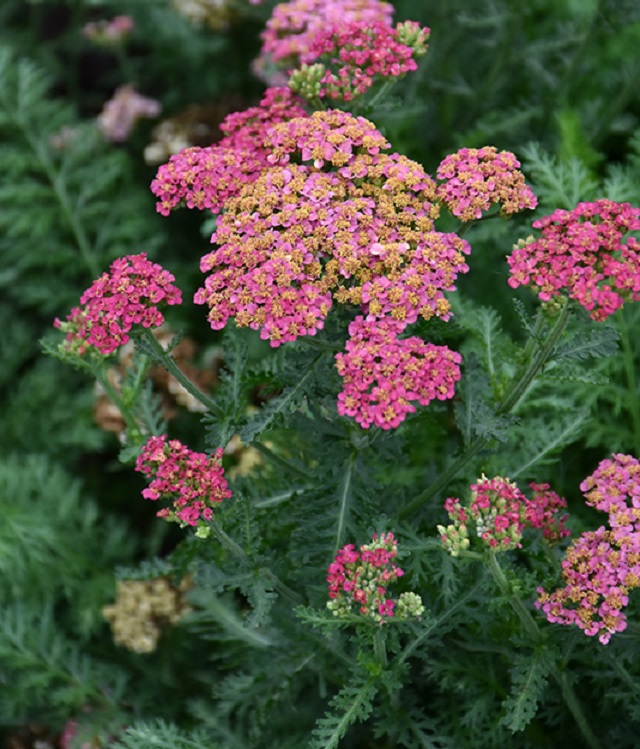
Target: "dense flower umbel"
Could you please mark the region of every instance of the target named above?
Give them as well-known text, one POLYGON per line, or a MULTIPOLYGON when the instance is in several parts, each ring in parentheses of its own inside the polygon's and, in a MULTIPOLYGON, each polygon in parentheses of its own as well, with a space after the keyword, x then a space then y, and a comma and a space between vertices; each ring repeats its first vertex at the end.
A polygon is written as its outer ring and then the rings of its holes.
POLYGON ((494 146, 486 146, 480 149, 464 148, 453 154, 449 155, 442 161, 437 170, 437 178, 444 181, 438 188, 437 193, 438 199, 445 203, 451 212, 463 221, 470 221, 482 218, 482 213, 494 205, 500 205, 501 214, 508 216, 523 210, 536 208, 537 199, 525 182, 524 175, 519 171, 520 163, 512 153, 505 151, 498 152, 494 146))
POLYGON ((405 573, 392 562, 397 556, 397 543, 393 533, 374 534, 371 544, 362 545, 358 551, 352 543, 340 549, 328 569, 329 601, 326 606, 336 616, 349 616, 355 607, 363 615, 378 623, 383 623, 395 615, 396 619, 419 618, 425 610, 420 597, 414 593, 404 593, 396 600, 387 597, 387 587, 405 573))
POLYGON ((539 529, 551 544, 569 535, 569 531, 564 526, 567 515, 559 516, 559 509, 566 507, 566 501, 550 490, 548 484, 529 484, 533 492, 533 499, 527 498, 515 483, 501 477, 490 479, 484 476, 475 484, 471 485, 471 502, 465 507, 458 498, 448 498, 445 502, 445 508, 452 522, 449 526, 437 526, 442 542, 452 556, 457 556, 469 547, 469 525, 474 525, 476 534, 491 548, 497 551, 519 548, 524 528, 528 526, 539 529))
POLYGON ((292 0, 275 7, 262 35, 263 45, 260 58, 267 58, 288 70, 298 67, 301 56, 307 52, 314 38, 320 30, 330 27, 342 26, 353 21, 390 23, 394 10, 393 5, 375 0, 292 0))
POLYGON ((588 503, 597 509, 609 513, 609 523, 616 541, 625 544, 625 539, 633 533, 640 533, 640 461, 630 455, 614 454, 612 458, 602 461, 593 475, 588 477, 580 486, 588 503))
POLYGON ((129 333, 136 324, 148 328, 161 326, 165 319, 158 306, 181 304, 181 291, 173 284, 174 276, 159 265, 148 261, 145 253, 118 258, 112 264, 109 271, 93 282, 80 298, 82 307, 72 309, 64 322, 56 319, 53 324, 66 333, 65 350, 82 355, 93 347, 107 356, 130 340, 129 333))
POLYGON ((337 111, 327 111, 274 126, 267 139, 274 168, 265 170, 235 198, 227 200, 212 240, 219 247, 202 259, 201 270, 210 273, 203 288, 198 291, 194 301, 210 306, 209 320, 214 329, 222 328, 232 316, 238 325, 261 329, 261 335, 275 346, 320 329, 333 301, 360 306, 370 318, 392 317, 405 326, 420 317, 449 319, 450 307, 442 292, 453 289, 457 274, 469 270, 463 258, 470 250, 468 243, 453 234, 442 234, 432 230, 439 211, 434 202, 435 184, 419 164, 399 155, 379 153, 389 145, 370 121, 337 111), (292 157, 302 159, 303 165, 291 163, 292 157))
POLYGON ((507 260, 511 270, 510 286, 528 285, 533 287, 542 301, 565 294, 579 302, 589 312, 592 319, 602 321, 623 306, 624 300, 640 301, 640 242, 632 236, 624 243, 623 238, 627 233, 640 230, 640 209, 627 204, 603 199, 597 201, 579 203, 574 210, 559 210, 534 222, 532 227, 542 230, 542 237, 516 245, 507 260))
POLYGON ((597 635, 603 644, 608 643, 612 634, 625 630, 627 623, 624 607, 628 604, 628 594, 632 589, 640 587, 640 462, 630 455, 616 454, 611 458, 601 462, 596 471, 581 484, 587 503, 608 514, 608 527, 602 526, 596 530, 584 533, 570 546, 562 563, 564 586, 550 594, 540 587, 536 607, 542 610, 550 622, 578 626, 589 636, 597 635))
POLYGON ((612 531, 602 526, 598 530, 583 533, 569 548, 562 563, 562 575, 566 586, 549 594, 542 588, 538 588, 539 596, 535 606, 543 611, 548 621, 565 625, 576 625, 589 636, 597 635, 601 643, 608 644, 612 634, 625 630, 627 623, 626 615, 623 610, 627 605, 629 591, 640 586, 640 533, 631 533, 626 543, 617 542, 612 531))
POLYGON ((338 396, 338 413, 353 417, 364 429, 373 425, 386 429, 396 428, 408 415, 416 410, 413 401, 425 406, 435 399, 444 400, 454 396, 454 383, 460 379, 461 356, 445 347, 426 343, 417 337, 398 339, 398 333, 401 326, 391 318, 370 322, 358 316, 349 327, 350 338, 346 341, 346 352, 336 354, 336 366, 344 382, 343 389, 338 396))
POLYGON ((227 484, 221 464, 223 450, 219 449, 211 456, 193 451, 177 440, 168 440, 166 435, 151 437, 146 443, 136 461, 135 469, 152 480, 149 487, 141 492, 144 498, 152 500, 168 500, 172 502, 173 509, 166 507, 157 512, 157 516, 169 520, 174 520, 181 525, 200 526, 205 530, 205 522, 213 518, 213 508, 219 503, 232 496, 227 484))
POLYGON ((289 84, 291 88, 307 98, 327 98, 348 101, 363 94, 379 79, 396 78, 417 69, 416 58, 426 53, 429 30, 411 22, 397 25, 395 29, 383 22, 368 23, 356 22, 321 29, 311 41, 310 48, 299 57, 303 63, 299 69, 293 72, 289 84), (400 39, 411 39, 411 46, 400 39))

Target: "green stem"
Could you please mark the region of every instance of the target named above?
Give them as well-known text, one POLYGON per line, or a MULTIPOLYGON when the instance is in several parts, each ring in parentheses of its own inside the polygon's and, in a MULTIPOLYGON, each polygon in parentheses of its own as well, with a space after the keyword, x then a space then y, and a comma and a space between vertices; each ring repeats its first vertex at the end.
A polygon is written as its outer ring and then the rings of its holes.
MULTIPOLYGON (((508 391, 496 410, 496 415, 504 415, 513 409, 522 398, 537 375, 542 371, 559 340, 566 328, 571 312, 567 303, 558 317, 546 340, 539 347, 536 354, 529 353, 528 361, 521 373, 516 374, 508 391)), ((475 455, 487 446, 492 439, 488 436, 481 435, 477 437, 455 461, 448 466, 438 479, 417 496, 398 513, 400 518, 405 518, 422 508, 426 503, 442 489, 473 459, 475 455)), ((535 344, 529 345, 529 341, 524 352, 532 349, 535 344)))
POLYGON ((633 351, 629 330, 625 316, 625 309, 619 316, 619 328, 621 335, 621 340, 625 374, 629 396, 627 402, 632 424, 636 454, 640 454, 640 402, 637 384, 633 351))
MULTIPOLYGON (((530 611, 525 605, 518 593, 513 590, 506 577, 501 567, 495 552, 491 549, 488 554, 489 568, 498 587, 508 601, 522 623, 529 637, 534 644, 539 643, 542 638, 540 630, 530 611)), ((556 663, 550 663, 550 672, 560 685, 564 700, 586 741, 588 746, 592 749, 601 749, 600 744, 591 729, 576 694, 568 679, 565 671, 561 671, 556 663)))
POLYGON ((374 652, 377 660, 385 669, 388 665, 388 660, 386 646, 386 633, 381 627, 375 630, 374 639, 374 652))
POLYGON ((110 401, 116 406, 125 422, 128 432, 132 435, 141 434, 140 427, 131 414, 130 409, 125 405, 121 396, 115 387, 111 384, 105 371, 101 368, 96 367, 94 371, 94 376, 105 392, 110 401))
POLYGON ((391 88, 392 88, 397 79, 393 78, 385 81, 376 93, 368 104, 369 108, 373 109, 375 105, 379 103, 384 99, 391 88))
POLYGON ((192 396, 209 410, 213 409, 215 405, 214 401, 200 390, 193 382, 191 382, 177 365, 171 354, 164 350, 164 349, 157 339, 149 329, 143 329, 142 338, 150 350, 154 359, 164 367, 185 389, 192 396))
MULTIPOLYGON (((243 566, 252 569, 253 565, 247 553, 214 521, 209 526, 214 536, 228 552, 240 561, 243 566)), ((278 577, 269 570, 263 569, 262 571, 266 576, 277 592, 283 597, 295 605, 301 605, 303 601, 302 597, 296 592, 280 581, 278 577)))
POLYGON ((263 444, 258 442, 251 443, 251 446, 271 462, 276 464, 286 470, 306 479, 310 479, 308 475, 305 471, 286 459, 279 455, 263 444))

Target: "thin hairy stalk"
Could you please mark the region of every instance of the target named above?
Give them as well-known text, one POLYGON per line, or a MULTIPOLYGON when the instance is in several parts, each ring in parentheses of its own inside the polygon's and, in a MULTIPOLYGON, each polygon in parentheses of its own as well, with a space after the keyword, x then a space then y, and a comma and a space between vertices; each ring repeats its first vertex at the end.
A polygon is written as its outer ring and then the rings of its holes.
POLYGON ((287 471, 295 474, 306 479, 310 478, 308 474, 301 468, 285 458, 284 458, 276 453, 264 444, 258 442, 254 442, 250 445, 271 462, 279 466, 287 471))
MULTIPOLYGON (((539 347, 535 354, 530 354, 528 363, 519 374, 516 374, 503 400, 496 409, 496 416, 507 414, 518 404, 536 377, 543 369, 566 328, 571 313, 568 303, 563 309, 546 339, 539 347)), ((491 437, 482 435, 475 439, 459 457, 445 469, 438 479, 398 512, 399 518, 406 518, 422 508, 425 504, 450 482, 475 456, 491 442, 491 437)))
MULTIPOLYGON (((213 535, 229 553, 237 559, 245 568, 252 569, 254 566, 249 557, 243 549, 214 521, 209 526, 213 535)), ((296 592, 283 583, 277 576, 267 569, 263 569, 262 571, 273 585, 274 589, 284 598, 294 605, 299 605, 303 603, 302 597, 296 592)))
POLYGON ((333 555, 335 556, 341 546, 345 529, 349 504, 352 476, 356 458, 355 450, 351 455, 347 463, 340 490, 336 536, 336 541, 333 555))
POLYGON ((185 389, 192 396, 209 410, 215 407, 214 401, 204 393, 190 380, 186 376, 178 366, 171 354, 164 350, 164 349, 157 339, 149 329, 143 329, 142 338, 153 358, 167 370, 185 389))

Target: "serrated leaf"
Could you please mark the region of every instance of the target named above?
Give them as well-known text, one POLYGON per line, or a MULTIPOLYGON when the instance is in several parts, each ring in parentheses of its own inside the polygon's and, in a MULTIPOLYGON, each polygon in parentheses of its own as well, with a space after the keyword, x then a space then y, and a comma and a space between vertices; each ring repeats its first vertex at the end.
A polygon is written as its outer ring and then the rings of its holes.
POLYGON ((309 749, 335 749, 351 725, 358 721, 365 721, 372 712, 372 703, 378 690, 372 678, 362 679, 358 685, 357 681, 344 687, 331 701, 332 712, 328 713, 322 718, 318 720, 309 743, 309 749))

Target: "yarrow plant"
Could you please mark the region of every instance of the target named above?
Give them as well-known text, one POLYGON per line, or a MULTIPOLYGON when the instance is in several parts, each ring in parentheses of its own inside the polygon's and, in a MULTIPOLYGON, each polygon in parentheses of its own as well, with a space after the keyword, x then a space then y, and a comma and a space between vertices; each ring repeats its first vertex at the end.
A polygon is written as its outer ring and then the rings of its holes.
POLYGON ((155 118, 160 114, 161 108, 160 102, 139 93, 133 85, 128 84, 117 88, 111 99, 107 101, 97 119, 98 128, 106 140, 113 142, 124 142, 129 138, 138 120, 145 118, 155 118))
POLYGON ((512 153, 505 151, 498 152, 494 146, 488 146, 478 149, 464 148, 446 157, 437 168, 436 176, 444 182, 437 189, 437 196, 455 216, 464 221, 480 219, 485 211, 489 210, 492 205, 499 205, 502 214, 508 216, 526 209, 534 209, 537 205, 537 199, 525 181, 520 169, 520 163, 512 153))
POLYGON ((307 52, 301 55, 301 66, 290 75, 289 86, 306 99, 331 99, 349 102, 367 92, 377 81, 398 78, 418 68, 416 59, 425 55, 430 30, 412 22, 398 23, 395 28, 381 22, 373 23, 353 22, 346 25, 321 29, 313 39, 307 52))
POLYGON ((437 526, 441 541, 452 556, 456 556, 470 548, 469 525, 473 527, 475 534, 493 551, 506 551, 521 547, 523 532, 527 526, 539 529, 550 543, 556 542, 569 535, 569 531, 564 525, 568 515, 559 516, 560 509, 566 507, 566 500, 550 490, 549 484, 530 484, 534 498, 528 499, 513 481, 500 477, 489 479, 484 476, 477 482, 471 485, 471 498, 468 506, 462 504, 459 498, 447 498, 444 506, 453 524, 446 526, 437 526))
MULTIPOLYGON (((156 724, 136 722, 177 671, 190 682, 158 729, 162 745, 297 746, 337 749, 353 722, 367 723, 349 735, 349 746, 556 746, 578 735, 590 749, 602 749, 584 704, 598 704, 614 716, 604 740, 614 746, 621 730, 618 676, 631 695, 636 654, 614 661, 622 645, 634 654, 633 590, 640 586, 640 461, 618 451, 580 485, 589 506, 578 510, 555 490, 576 471, 577 449, 559 472, 552 467, 562 450, 581 441, 603 404, 594 400, 604 372, 588 366, 593 359, 614 355, 620 326, 626 391, 616 402, 638 427, 633 341, 621 306, 640 299, 637 238, 640 209, 604 198, 555 213, 550 198, 533 224, 539 236, 518 242, 501 273, 495 243, 513 244, 539 203, 515 153, 488 146, 432 154, 433 174, 416 160, 400 102, 378 109, 395 79, 414 72, 429 40, 429 28, 411 20, 392 24, 393 6, 374 0, 296 0, 275 5, 262 37, 261 71, 290 84, 269 86, 255 106, 213 118, 206 135, 178 152, 167 148, 150 188, 163 217, 186 206, 212 243, 172 254, 178 278, 190 279, 194 308, 174 315, 198 330, 185 337, 164 314, 183 299, 171 273, 142 254, 123 256, 85 292, 59 328, 57 356, 93 374, 117 412, 120 459, 148 481, 142 495, 173 528, 158 523, 150 545, 164 556, 120 575, 145 594, 150 580, 165 580, 188 599, 170 622, 179 631, 150 639, 149 600, 136 593, 135 606, 104 608, 103 615, 116 624, 115 643, 143 652, 175 642, 140 678, 154 680, 142 709, 133 697, 108 725, 125 725, 133 749, 155 737, 156 724), (171 664, 193 656, 216 664, 214 710, 202 688, 211 674, 171 664), (515 310, 492 300, 520 286, 515 310), (593 510, 608 517, 595 531, 588 523, 593 510), (590 683, 568 677, 587 663, 590 683), (608 648, 585 638, 574 647, 575 626, 608 648), (169 414, 162 393, 174 394, 169 414), (187 357, 179 347, 195 340, 187 357)), ((270 13, 223 3, 229 23, 270 13)), ((91 707, 110 716, 112 696, 101 683, 91 707)), ((191 18, 214 3, 173 4, 191 18)), ((592 428, 587 445, 602 447, 601 433, 592 428)), ((639 440, 640 431, 627 428, 619 441, 639 440)))

